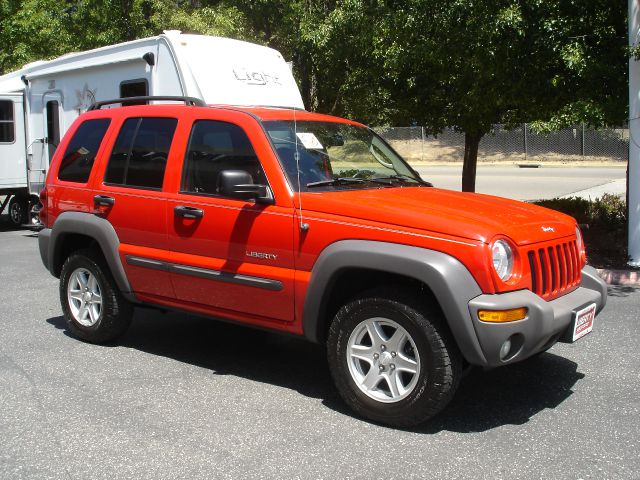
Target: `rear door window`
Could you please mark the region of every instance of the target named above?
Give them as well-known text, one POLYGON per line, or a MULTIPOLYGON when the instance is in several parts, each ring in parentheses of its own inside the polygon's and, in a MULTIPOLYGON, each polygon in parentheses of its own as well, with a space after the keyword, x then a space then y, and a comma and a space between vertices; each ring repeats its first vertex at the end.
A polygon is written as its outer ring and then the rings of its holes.
POLYGON ((129 118, 124 123, 118 135, 111 154, 104 179, 105 183, 129 187, 160 190, 162 186, 168 155, 173 137, 177 124, 177 119, 171 118, 129 118))
POLYGON ((83 183, 87 182, 99 148, 110 123, 110 119, 95 119, 83 122, 78 128, 69 143, 62 159, 58 172, 58 179, 64 181, 76 182, 83 183))

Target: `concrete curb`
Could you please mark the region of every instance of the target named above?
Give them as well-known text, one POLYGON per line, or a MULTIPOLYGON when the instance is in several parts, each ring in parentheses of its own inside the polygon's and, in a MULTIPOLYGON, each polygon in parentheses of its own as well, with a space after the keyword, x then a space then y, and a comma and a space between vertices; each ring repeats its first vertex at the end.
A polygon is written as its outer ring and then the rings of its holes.
POLYGON ((601 269, 597 269, 599 275, 608 285, 620 285, 625 286, 640 287, 640 271, 622 270, 601 269))

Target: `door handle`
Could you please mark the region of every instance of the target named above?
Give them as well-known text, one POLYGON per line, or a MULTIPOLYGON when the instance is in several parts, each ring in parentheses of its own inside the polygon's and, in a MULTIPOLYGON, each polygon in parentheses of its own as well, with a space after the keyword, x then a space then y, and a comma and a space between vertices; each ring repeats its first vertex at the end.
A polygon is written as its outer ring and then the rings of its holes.
POLYGON ((181 217, 189 219, 197 219, 202 218, 204 214, 203 210, 198 208, 186 206, 175 206, 174 211, 175 215, 181 217))
POLYGON ((113 206, 116 200, 112 197, 103 195, 95 195, 94 198, 94 204, 97 206, 113 206))

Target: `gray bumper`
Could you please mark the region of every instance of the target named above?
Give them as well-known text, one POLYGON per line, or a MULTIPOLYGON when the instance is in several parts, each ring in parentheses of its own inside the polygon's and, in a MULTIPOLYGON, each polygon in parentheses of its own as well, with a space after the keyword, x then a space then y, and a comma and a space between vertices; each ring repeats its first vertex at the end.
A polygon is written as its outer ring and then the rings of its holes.
POLYGON ((581 286, 574 291, 552 301, 547 302, 529 290, 522 290, 503 294, 483 295, 476 297, 469 302, 469 310, 477 338, 486 360, 485 366, 498 366, 523 360, 549 347, 562 338, 572 322, 574 312, 594 302, 597 306, 596 311, 600 312, 606 303, 607 289, 605 282, 600 278, 594 268, 587 266, 582 271, 581 286), (493 310, 504 310, 521 307, 528 307, 528 316, 523 320, 506 323, 488 323, 478 320, 478 310, 484 309, 493 310), (499 349, 507 339, 511 339, 513 345, 505 360, 500 360, 499 349))
POLYGON ((43 263, 46 268, 51 272, 50 260, 49 255, 49 248, 52 230, 47 228, 41 229, 38 234, 38 242, 40 255, 43 263))

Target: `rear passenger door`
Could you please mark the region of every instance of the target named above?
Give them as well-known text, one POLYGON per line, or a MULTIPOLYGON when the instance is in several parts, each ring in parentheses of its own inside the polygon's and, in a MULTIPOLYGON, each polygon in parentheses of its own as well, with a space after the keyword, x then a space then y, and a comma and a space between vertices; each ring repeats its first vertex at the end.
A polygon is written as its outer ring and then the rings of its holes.
POLYGON ((265 152, 266 140, 257 122, 245 114, 237 114, 220 115, 216 118, 195 118, 190 129, 181 173, 175 193, 170 192, 167 207, 169 237, 173 251, 170 269, 177 300, 196 309, 202 309, 211 314, 257 324, 279 321, 289 322, 293 320, 294 277, 293 246, 293 211, 288 198, 275 199, 276 204, 263 204, 225 196, 220 189, 220 173, 224 170, 247 171, 255 184, 270 185, 269 181, 256 151, 265 152), (243 116, 246 121, 240 122, 236 116, 243 116), (184 215, 191 210, 196 215, 184 215))
POLYGON ((130 283, 137 297, 142 300, 163 297, 174 298, 174 293, 166 266, 169 253, 167 238, 166 200, 162 190, 167 162, 172 150, 172 142, 178 122, 176 118, 144 116, 125 118, 122 122, 108 159, 103 178, 94 192, 94 209, 112 224, 120 240, 119 253, 130 283))

